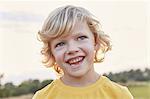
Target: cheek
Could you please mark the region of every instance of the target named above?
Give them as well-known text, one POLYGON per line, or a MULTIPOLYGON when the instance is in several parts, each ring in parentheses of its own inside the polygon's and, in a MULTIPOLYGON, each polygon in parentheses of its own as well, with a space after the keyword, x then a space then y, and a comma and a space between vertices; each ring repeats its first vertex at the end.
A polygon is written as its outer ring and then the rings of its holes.
POLYGON ((63 61, 64 56, 63 52, 64 54, 63 50, 58 50, 54 51, 53 55, 54 55, 56 63, 63 63, 60 61, 63 61))
POLYGON ((94 53, 94 44, 91 42, 89 42, 83 45, 84 49, 87 49, 85 50, 89 53, 94 53))
POLYGON ((84 50, 88 57, 87 56, 88 61, 90 61, 94 59, 95 54, 94 49, 94 45, 92 44, 87 43, 87 44, 83 46, 84 48, 84 50))

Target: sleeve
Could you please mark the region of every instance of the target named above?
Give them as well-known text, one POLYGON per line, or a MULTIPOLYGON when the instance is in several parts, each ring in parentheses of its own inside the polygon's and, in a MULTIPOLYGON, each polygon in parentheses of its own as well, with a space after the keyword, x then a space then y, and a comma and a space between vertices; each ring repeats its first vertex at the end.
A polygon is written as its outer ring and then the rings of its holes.
POLYGON ((40 96, 39 91, 37 91, 32 98, 33 99, 41 99, 40 96))
POLYGON ((124 98, 122 99, 134 99, 132 95, 128 89, 127 87, 123 87, 122 92, 123 90, 124 97, 123 95, 124 98))

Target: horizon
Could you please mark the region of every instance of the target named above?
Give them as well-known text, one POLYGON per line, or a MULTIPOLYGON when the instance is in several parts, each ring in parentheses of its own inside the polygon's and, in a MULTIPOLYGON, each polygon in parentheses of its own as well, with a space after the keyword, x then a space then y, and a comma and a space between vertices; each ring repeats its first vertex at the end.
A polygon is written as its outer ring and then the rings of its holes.
MULTIPOLYGON (((3 85, 7 83, 12 83, 17 86, 21 84, 22 82, 30 80, 39 80, 41 82, 45 80, 54 80, 58 78, 56 75, 56 72, 52 71, 52 73, 51 71, 49 75, 51 75, 51 77, 44 77, 46 78, 39 77, 41 78, 37 77, 32 78, 30 77, 25 77, 25 79, 18 79, 20 77, 16 77, 14 76, 12 80, 6 81, 4 82, 2 78, 1 83, 3 85), (19 80, 17 81, 15 81, 16 78, 17 79, 19 80)), ((112 74, 124 72, 128 72, 132 70, 136 71, 136 70, 140 69, 139 70, 144 71, 146 69, 150 69, 150 68, 144 67, 146 68, 142 68, 141 70, 141 68, 131 69, 119 71, 117 71, 111 72, 113 71, 105 72, 101 73, 101 75, 105 74, 114 73, 112 74)), ((5 78, 5 74, 3 74, 4 79, 5 78)), ((47 74, 48 73, 44 74, 47 75, 47 74)), ((24 76, 23 74, 22 77, 24 76)))

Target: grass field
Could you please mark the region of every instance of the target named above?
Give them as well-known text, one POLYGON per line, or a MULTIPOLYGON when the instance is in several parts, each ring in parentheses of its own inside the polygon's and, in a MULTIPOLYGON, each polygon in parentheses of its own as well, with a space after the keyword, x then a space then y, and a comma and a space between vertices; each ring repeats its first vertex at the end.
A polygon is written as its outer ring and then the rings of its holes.
POLYGON ((27 94, 29 95, 25 95, 14 97, 2 98, 0 98, 1 99, 32 99, 33 94, 32 96, 32 94, 27 94))
POLYGON ((150 99, 150 83, 145 83, 147 84, 137 85, 131 85, 128 87, 130 91, 134 97, 134 99, 150 99))
MULTIPOLYGON (((134 99, 150 99, 150 81, 149 83, 143 84, 133 84, 128 86, 128 87, 130 91, 134 97, 134 99)), ((30 94, 28 95, 24 95, 16 97, 2 98, 5 99, 32 99, 32 96, 34 95, 30 94)))

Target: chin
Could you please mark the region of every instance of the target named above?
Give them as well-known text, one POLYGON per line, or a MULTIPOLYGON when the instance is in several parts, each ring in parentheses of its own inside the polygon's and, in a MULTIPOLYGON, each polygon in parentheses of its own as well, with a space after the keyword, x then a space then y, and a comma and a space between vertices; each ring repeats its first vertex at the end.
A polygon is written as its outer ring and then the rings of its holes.
POLYGON ((87 73, 84 71, 79 71, 81 70, 73 72, 72 72, 69 74, 73 77, 78 78, 82 77, 87 73))

